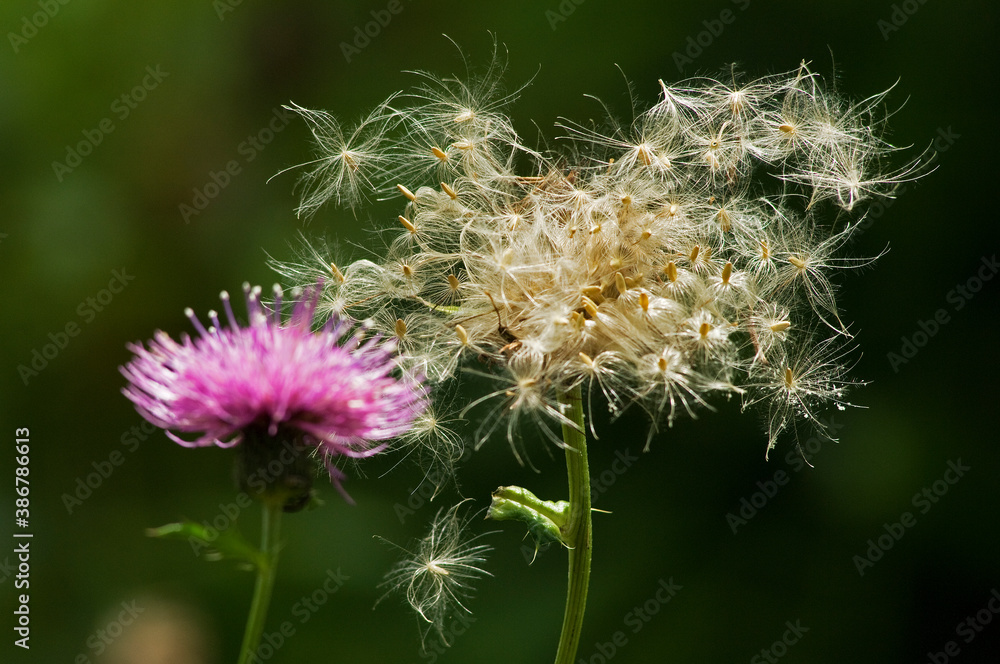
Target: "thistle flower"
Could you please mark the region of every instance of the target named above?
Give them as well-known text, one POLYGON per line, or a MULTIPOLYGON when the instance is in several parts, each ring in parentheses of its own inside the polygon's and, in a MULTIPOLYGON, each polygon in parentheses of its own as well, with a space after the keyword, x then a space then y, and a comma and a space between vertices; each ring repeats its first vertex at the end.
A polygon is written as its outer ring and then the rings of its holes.
MULTIPOLYGON (((338 490, 343 474, 333 465, 338 456, 367 457, 385 448, 386 441, 405 432, 426 406, 426 395, 420 379, 408 374, 400 379, 393 375, 398 366, 392 341, 383 342, 377 337, 364 340, 361 332, 349 335, 351 322, 330 317, 318 332, 311 330, 320 290, 316 286, 302 295, 285 324, 281 321, 282 293, 276 285, 274 311, 266 312, 260 301, 260 287, 243 286, 250 323, 242 328, 236 321, 227 292, 220 294, 229 325, 224 325, 213 310, 208 315, 211 324, 207 329, 189 308, 186 314, 199 335, 195 340, 184 334, 179 343, 163 332, 157 332, 146 348, 141 344, 128 345, 135 357, 120 370, 129 383, 122 391, 144 418, 164 430, 171 439, 186 447, 241 445, 244 470, 254 472, 290 445, 295 451, 308 450, 321 457, 338 490)), ((303 469, 297 466, 291 476, 286 472, 283 478, 299 485, 284 487, 303 497, 303 469)))
MULTIPOLYGON (((520 413, 560 421, 555 395, 597 381, 615 414, 636 402, 657 421, 707 405, 711 393, 741 395, 747 405, 772 400, 768 448, 796 416, 817 422, 815 406, 826 398, 841 401, 842 390, 809 390, 809 407, 784 408, 803 391, 783 389, 760 377, 768 371, 784 372, 784 359, 825 342, 815 330, 817 320, 827 325, 830 338, 848 335, 836 305, 830 269, 860 266, 861 262, 836 256, 859 226, 842 218, 862 209, 866 198, 890 195, 901 182, 919 175, 919 159, 892 173, 880 168, 893 147, 880 138, 882 94, 851 105, 840 100, 804 62, 797 70, 752 81, 697 79, 670 86, 660 81, 660 99, 627 127, 614 126, 609 133, 564 120, 566 154, 541 154, 524 147, 503 110, 513 97, 500 94, 496 81, 423 85, 395 106, 400 133, 384 140, 386 154, 407 154, 410 165, 385 172, 389 180, 372 183, 376 191, 399 191, 404 208, 384 260, 352 265, 326 287, 325 299, 358 320, 371 317, 386 336, 407 331, 407 363, 437 380, 449 379, 467 362, 479 358, 503 374, 506 387, 492 394, 503 402, 491 412, 481 439, 502 419, 515 423, 520 413), (422 169, 414 157, 437 157, 442 168, 422 169), (454 157, 476 144, 476 159, 454 157)), ((329 269, 326 263, 285 266, 286 275, 311 281, 329 269)), ((513 426, 506 430, 513 447, 513 426)))
POLYGON ((444 622, 457 611, 468 615, 472 613, 463 602, 471 596, 470 582, 490 573, 480 567, 492 546, 477 542, 490 532, 470 537, 466 535, 471 516, 458 513, 465 500, 446 510, 442 508, 437 512, 427 535, 419 541, 413 550, 398 547, 405 555, 386 575, 381 585, 388 588, 380 601, 393 592, 404 592, 407 602, 426 624, 422 632, 423 640, 432 629, 445 645, 449 645, 444 622))

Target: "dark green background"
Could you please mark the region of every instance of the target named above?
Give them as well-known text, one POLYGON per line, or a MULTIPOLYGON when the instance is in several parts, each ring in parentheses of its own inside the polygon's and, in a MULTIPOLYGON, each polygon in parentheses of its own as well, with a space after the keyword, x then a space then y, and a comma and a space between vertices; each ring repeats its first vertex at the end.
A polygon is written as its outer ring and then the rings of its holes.
MULTIPOLYGON (((199 562, 185 544, 147 540, 142 529, 184 517, 210 519, 237 496, 231 480, 231 451, 182 449, 157 432, 130 454, 120 440, 140 419, 120 393, 126 342, 189 329, 181 310, 215 308, 219 290, 275 281, 265 257, 290 258, 296 233, 371 244, 368 227, 395 223, 395 203, 357 215, 326 208, 308 223, 295 218, 294 174, 267 178, 310 157, 307 129, 295 120, 249 164, 238 147, 289 100, 351 118, 414 79, 401 70, 461 71, 449 34, 476 63, 488 59, 492 32, 509 48, 511 86, 535 78, 512 112, 529 145, 560 116, 581 120, 600 115, 591 93, 627 116, 626 74, 645 104, 656 99, 657 79, 680 80, 672 55, 728 7, 737 16, 683 74, 716 73, 733 61, 754 75, 793 69, 804 59, 828 76, 835 63, 842 93, 860 99, 895 84, 892 141, 921 150, 943 132, 958 136, 938 158, 938 170, 907 190, 850 249, 856 256, 890 252, 864 273, 843 275, 840 301, 863 352, 854 374, 872 382, 853 399, 868 408, 836 413, 841 443, 823 445, 810 468, 796 473, 780 447, 766 463, 760 421, 729 402, 656 438, 651 449, 599 496, 595 518, 594 576, 580 658, 596 663, 594 644, 626 632, 614 662, 746 662, 781 636, 787 619, 810 628, 782 662, 915 662, 959 639, 959 663, 999 661, 1000 619, 966 645, 955 634, 956 623, 984 608, 1000 577, 997 523, 997 283, 991 281, 958 312, 946 296, 997 252, 996 9, 992 2, 928 0, 886 39, 877 24, 895 11, 890 1, 736 3, 583 2, 553 30, 545 11, 559 11, 559 2, 404 2, 403 9, 349 64, 340 49, 386 2, 243 2, 220 19, 212 3, 69 2, 15 53, 8 38, 39 5, 19 0, 0 7, 0 307, 2 318, 0 533, 5 543, 13 514, 12 454, 15 427, 32 429, 32 650, 12 648, 13 578, 0 581, 4 661, 71 662, 118 602, 154 596, 178 599, 200 610, 218 643, 217 662, 235 661, 253 578, 226 563, 199 562), (862 577, 851 560, 905 511, 916 512, 917 524, 862 577), (725 516, 781 469, 792 479, 736 536, 725 516), (177 207, 235 158, 242 169, 203 212, 185 224, 177 207), (897 373, 885 357, 943 307, 951 320, 897 373), (59 183, 51 165, 108 116, 116 129, 59 183), (126 460, 70 515, 61 497, 116 449, 126 460), (26 386, 16 370, 72 320, 82 331, 26 386), (971 470, 924 516, 910 502, 959 457, 971 470), (636 635, 622 621, 670 577, 683 589, 636 635), (136 278, 89 323, 76 310, 122 267, 136 278), (110 107, 157 65, 170 75, 123 120, 110 107)), ((416 620, 393 598, 372 611, 377 583, 395 556, 373 533, 401 543, 420 534, 437 507, 458 498, 451 492, 401 522, 394 512, 421 478, 417 467, 380 460, 351 471, 352 508, 324 486, 325 509, 285 519, 286 548, 268 630, 291 618, 291 605, 320 585, 327 569, 340 569, 350 580, 270 661, 416 662, 420 660, 416 620)), ((521 552, 522 527, 504 523, 473 608, 476 621, 439 662, 548 662, 553 658, 562 612, 565 556, 550 549, 528 567, 521 552)), ((538 451, 539 475, 518 467, 505 444, 497 440, 469 459, 461 470, 462 492, 484 507, 494 486, 517 482, 555 499, 565 492, 562 464, 538 451)), ((591 445, 594 477, 611 468, 617 450, 639 451, 647 424, 637 411, 623 418, 591 445)), ((242 530, 254 536, 258 512, 249 510, 242 530)), ((14 545, 0 544, 2 563, 14 545)))

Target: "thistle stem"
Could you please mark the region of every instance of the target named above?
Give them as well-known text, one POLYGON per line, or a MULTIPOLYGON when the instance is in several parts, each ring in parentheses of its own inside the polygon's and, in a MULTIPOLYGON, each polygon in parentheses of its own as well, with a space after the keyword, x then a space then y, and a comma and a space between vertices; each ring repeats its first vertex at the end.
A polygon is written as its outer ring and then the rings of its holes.
POLYGON ((262 523, 260 559, 257 565, 257 573, 254 592, 240 653, 239 664, 248 664, 255 655, 261 639, 270 602, 275 578, 278 558, 278 543, 282 506, 282 502, 277 500, 264 500, 262 504, 263 513, 262 523))
POLYGON ((568 474, 570 511, 568 521, 564 529, 564 540, 569 548, 567 598, 561 635, 555 664, 573 664, 580 640, 590 576, 592 551, 591 494, 584 417, 581 390, 578 386, 559 396, 560 403, 565 407, 564 413, 575 426, 564 423, 562 427, 568 474))

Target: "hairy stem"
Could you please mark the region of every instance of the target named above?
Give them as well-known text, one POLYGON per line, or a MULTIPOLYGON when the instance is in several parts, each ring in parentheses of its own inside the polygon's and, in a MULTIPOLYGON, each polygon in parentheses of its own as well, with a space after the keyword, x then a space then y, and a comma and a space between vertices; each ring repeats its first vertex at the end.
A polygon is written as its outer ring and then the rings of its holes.
POLYGON ((559 646, 555 660, 556 664, 571 664, 575 659, 581 633, 589 584, 592 550, 590 483, 584 417, 581 389, 578 385, 570 391, 560 395, 560 403, 564 406, 566 415, 575 426, 564 423, 562 427, 568 474, 570 511, 568 521, 564 528, 564 540, 569 547, 567 600, 559 646))
POLYGON ((282 513, 281 500, 267 500, 262 502, 263 509, 260 560, 257 566, 257 573, 254 593, 239 657, 239 664, 248 664, 255 655, 261 639, 274 584, 279 548, 278 544, 280 521, 282 513))

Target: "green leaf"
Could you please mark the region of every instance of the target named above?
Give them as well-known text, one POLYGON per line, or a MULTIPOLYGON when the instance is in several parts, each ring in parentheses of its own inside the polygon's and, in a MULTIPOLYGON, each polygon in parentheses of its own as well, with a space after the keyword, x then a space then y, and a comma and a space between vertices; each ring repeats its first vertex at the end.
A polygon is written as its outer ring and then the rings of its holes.
POLYGON ((186 541, 190 543, 196 554, 210 561, 228 559, 260 569, 268 564, 267 556, 245 540, 235 527, 219 531, 191 521, 177 523, 171 523, 155 528, 147 529, 146 534, 151 537, 186 541))

